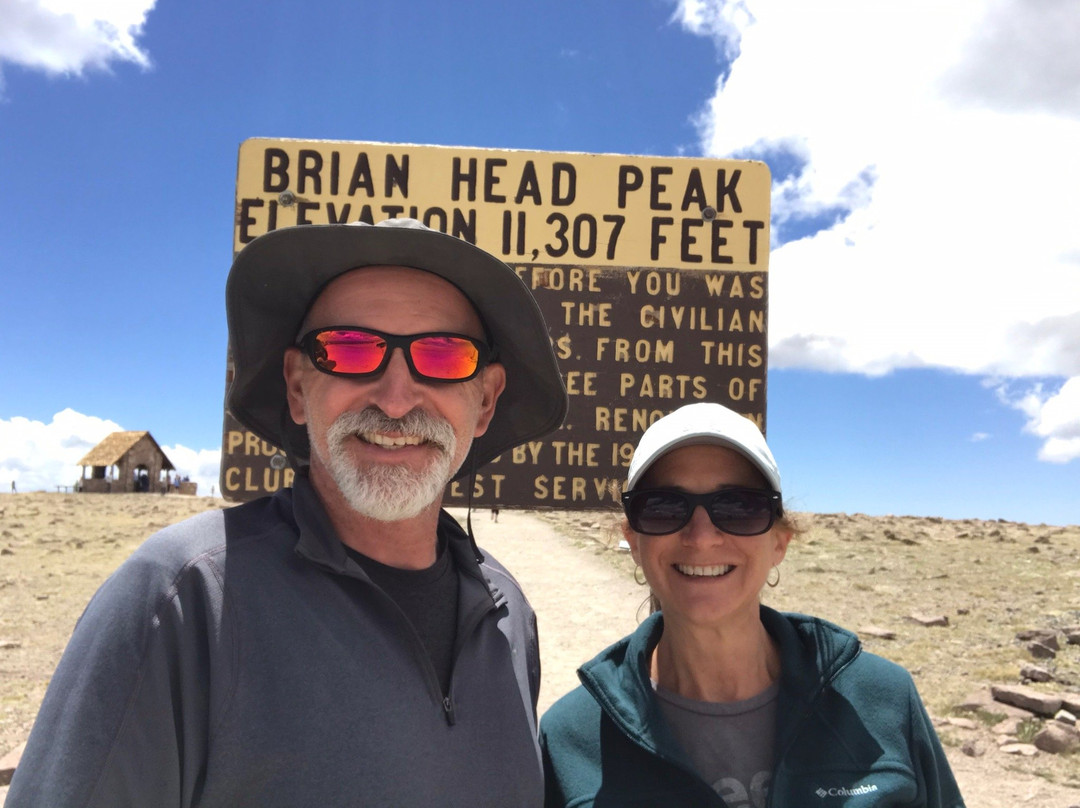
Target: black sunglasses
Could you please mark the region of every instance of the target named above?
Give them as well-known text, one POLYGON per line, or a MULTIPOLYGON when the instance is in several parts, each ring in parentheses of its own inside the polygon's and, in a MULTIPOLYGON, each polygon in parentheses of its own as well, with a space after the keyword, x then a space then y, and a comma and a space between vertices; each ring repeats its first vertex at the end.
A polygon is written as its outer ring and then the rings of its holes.
POLYGON ((663 535, 678 532, 690 522, 694 511, 698 506, 704 507, 714 526, 725 533, 740 536, 751 536, 766 533, 783 513, 780 493, 752 488, 727 488, 701 494, 694 494, 674 489, 655 488, 628 491, 622 494, 623 509, 633 530, 643 535, 663 535))
POLYGON ((463 382, 474 378, 482 367, 494 360, 493 351, 483 342, 468 336, 449 332, 432 332, 409 335, 393 335, 371 329, 349 326, 331 326, 310 331, 299 340, 298 345, 309 357, 317 369, 331 375, 359 378, 379 375, 386 369, 394 349, 401 347, 411 374, 420 381, 463 382))

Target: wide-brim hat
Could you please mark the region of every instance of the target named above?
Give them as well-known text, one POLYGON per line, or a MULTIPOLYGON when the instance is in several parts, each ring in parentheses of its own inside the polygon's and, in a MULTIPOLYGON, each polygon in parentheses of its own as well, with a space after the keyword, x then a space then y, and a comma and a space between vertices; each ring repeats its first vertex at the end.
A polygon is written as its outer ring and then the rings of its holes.
POLYGON ((553 431, 561 425, 568 409, 567 395, 551 345, 547 327, 535 299, 513 269, 485 251, 461 239, 430 229, 412 219, 391 219, 372 225, 361 223, 293 226, 272 231, 247 244, 234 260, 226 285, 226 306, 234 373, 227 395, 227 407, 242 424, 262 438, 286 450, 293 464, 309 462, 310 450, 306 427, 296 424, 289 415, 282 367, 284 350, 295 343, 305 315, 323 288, 336 277, 358 267, 383 265, 409 267, 433 273, 457 287, 475 307, 506 371, 506 384, 486 432, 475 440, 457 476, 484 464, 510 448, 553 431))
POLYGON ((663 456, 676 448, 693 445, 717 445, 735 450, 748 459, 762 474, 773 491, 782 494, 780 471, 762 433, 753 421, 720 404, 701 402, 683 406, 653 423, 643 434, 632 457, 628 471, 627 490, 632 490, 652 465, 663 456))

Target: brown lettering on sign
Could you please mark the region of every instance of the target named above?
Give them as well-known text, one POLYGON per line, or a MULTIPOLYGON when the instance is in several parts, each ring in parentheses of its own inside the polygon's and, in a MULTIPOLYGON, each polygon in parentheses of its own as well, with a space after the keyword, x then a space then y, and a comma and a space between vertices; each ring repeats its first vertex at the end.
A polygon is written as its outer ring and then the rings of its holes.
MULTIPOLYGON (((478 245, 509 263, 542 310, 569 398, 569 413, 562 429, 512 448, 478 472, 471 488, 467 478, 448 486, 446 502, 458 505, 562 508, 615 507, 635 444, 648 425, 685 403, 708 400, 727 404, 765 428, 770 180, 765 165, 751 161, 570 154, 367 143, 254 139, 241 145, 234 218, 235 251, 265 232, 298 224, 374 223, 392 217, 416 218, 433 228, 478 245)), ((222 443, 222 491, 229 500, 244 500, 272 492, 292 481, 282 451, 247 431, 226 412, 222 443)))
POLYGON ((291 486, 294 478, 294 471, 290 468, 279 469, 271 468, 256 469, 251 467, 244 467, 229 465, 223 465, 221 479, 222 491, 234 494, 258 492, 271 493, 281 488, 291 486))

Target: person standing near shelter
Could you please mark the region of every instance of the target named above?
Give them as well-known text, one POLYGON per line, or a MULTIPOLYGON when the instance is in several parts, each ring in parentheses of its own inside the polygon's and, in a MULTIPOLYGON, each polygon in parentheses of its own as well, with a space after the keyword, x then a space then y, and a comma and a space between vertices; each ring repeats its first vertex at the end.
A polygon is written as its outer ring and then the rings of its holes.
POLYGON ((946 757, 910 676, 902 667, 862 650, 857 636, 825 621, 804 615, 779 613, 760 604, 761 589, 779 582, 779 566, 797 529, 782 507, 780 472, 758 426, 724 406, 704 402, 685 406, 653 423, 642 435, 628 469, 623 532, 650 588, 653 613, 637 630, 578 669, 582 685, 553 705, 540 722, 548 806, 707 806, 719 808, 804 808, 808 806, 908 806, 912 808, 964 808, 946 757))
POLYGON ((53 679, 9 792, 7 808, 162 806, 536 806, 542 802, 542 777, 536 731, 539 664, 534 614, 514 579, 441 509, 444 487, 510 448, 559 427, 568 403, 543 318, 529 291, 509 266, 466 242, 404 219, 371 224, 301 226, 274 231, 253 241, 235 258, 225 295, 235 373, 228 392, 229 409, 252 431, 286 450, 296 471, 294 488, 233 508, 197 516, 154 535, 100 588, 83 615, 53 679))

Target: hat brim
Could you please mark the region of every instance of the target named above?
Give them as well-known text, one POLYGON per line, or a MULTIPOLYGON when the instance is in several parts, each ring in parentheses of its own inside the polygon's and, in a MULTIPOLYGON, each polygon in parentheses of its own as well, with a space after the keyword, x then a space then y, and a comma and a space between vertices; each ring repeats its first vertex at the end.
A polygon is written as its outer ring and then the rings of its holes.
POLYGON ((497 258, 461 239, 418 226, 377 226, 355 223, 338 225, 303 225, 272 231, 251 242, 236 256, 226 286, 226 306, 234 373, 227 395, 227 407, 242 424, 264 439, 287 450, 293 462, 309 462, 310 448, 305 427, 295 424, 288 413, 282 363, 285 350, 294 343, 305 314, 322 289, 342 273, 365 266, 403 266, 430 272, 458 287, 477 310, 498 352, 497 360, 506 368, 506 385, 486 432, 476 439, 456 477, 485 464, 512 447, 555 430, 561 425, 568 409, 567 394, 554 357, 547 328, 535 299, 515 272, 497 258))
POLYGON ((778 467, 763 435, 753 421, 722 405, 711 402, 697 402, 680 407, 652 424, 641 437, 631 460, 627 477, 627 490, 633 490, 649 470, 661 457, 678 448, 693 445, 714 445, 732 449, 745 457, 761 474, 773 491, 781 493, 781 480, 778 467))
POLYGON ((676 449, 688 446, 702 445, 715 446, 733 450, 747 459, 760 474, 772 490, 779 493, 781 489, 780 479, 777 471, 755 453, 753 448, 737 440, 725 438, 706 432, 689 434, 665 444, 657 449, 649 462, 636 469, 627 482, 627 490, 632 490, 658 460, 676 449))

